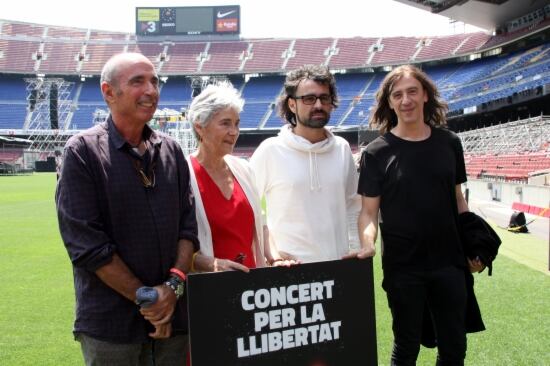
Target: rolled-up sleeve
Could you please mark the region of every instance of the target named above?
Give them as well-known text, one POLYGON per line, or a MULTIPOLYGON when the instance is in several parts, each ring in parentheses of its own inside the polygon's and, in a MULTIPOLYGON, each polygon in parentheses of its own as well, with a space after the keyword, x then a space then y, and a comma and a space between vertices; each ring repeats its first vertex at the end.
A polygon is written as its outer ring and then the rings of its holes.
POLYGON ((106 233, 103 224, 104 220, 101 216, 97 194, 97 188, 94 184, 92 172, 88 163, 84 144, 80 144, 78 140, 74 140, 65 148, 62 168, 56 191, 56 203, 60 233, 69 255, 70 259, 74 266, 94 272, 99 268, 110 262, 116 249, 106 233))
POLYGON ((177 148, 178 160, 180 195, 180 206, 179 239, 185 239, 191 241, 194 246, 194 250, 197 251, 200 249, 198 235, 198 230, 195 209, 195 202, 190 180, 190 174, 188 165, 181 150, 177 148))

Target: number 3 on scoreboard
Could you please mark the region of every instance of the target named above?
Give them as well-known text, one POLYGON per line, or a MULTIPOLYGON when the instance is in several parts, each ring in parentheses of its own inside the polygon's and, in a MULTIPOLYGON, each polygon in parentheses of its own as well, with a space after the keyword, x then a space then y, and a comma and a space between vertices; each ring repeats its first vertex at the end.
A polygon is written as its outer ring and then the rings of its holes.
POLYGON ((136 31, 137 34, 144 35, 157 34, 158 32, 158 27, 157 22, 153 21, 139 21, 138 24, 138 28, 136 31))
POLYGON ((147 22, 147 27, 146 32, 149 33, 156 33, 157 31, 157 29, 156 22, 152 21, 148 21, 150 22, 147 22))

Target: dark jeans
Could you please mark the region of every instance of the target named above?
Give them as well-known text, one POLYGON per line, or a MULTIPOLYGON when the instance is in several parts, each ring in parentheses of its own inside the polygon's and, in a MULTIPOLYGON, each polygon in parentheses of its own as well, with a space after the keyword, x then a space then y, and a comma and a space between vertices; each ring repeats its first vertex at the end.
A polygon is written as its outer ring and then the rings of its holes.
POLYGON ((179 335, 167 339, 157 340, 153 340, 149 342, 140 344, 120 344, 103 341, 93 338, 84 334, 77 334, 76 338, 80 343, 86 366, 160 366, 185 365, 188 349, 188 335, 179 335))
POLYGON ((453 266, 430 271, 400 270, 393 270, 389 273, 385 273, 383 286, 387 293, 388 302, 392 315, 393 321, 392 325, 394 340, 391 361, 391 366, 404 366, 415 365, 419 351, 422 331, 424 308, 426 303, 430 311, 437 341, 438 353, 437 365, 463 365, 466 351, 466 333, 465 328, 466 294, 465 275, 462 269, 453 266))

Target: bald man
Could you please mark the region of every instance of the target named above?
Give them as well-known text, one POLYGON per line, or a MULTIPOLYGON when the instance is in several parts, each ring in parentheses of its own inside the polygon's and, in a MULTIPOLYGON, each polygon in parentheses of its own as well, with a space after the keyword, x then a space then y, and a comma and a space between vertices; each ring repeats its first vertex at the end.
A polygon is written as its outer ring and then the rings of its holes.
POLYGON ((76 303, 75 337, 81 344, 86 365, 151 365, 170 365, 183 364, 188 347, 186 310, 183 295, 185 274, 189 269, 193 252, 198 250, 197 228, 194 203, 190 190, 188 169, 182 150, 176 142, 164 135, 150 129, 146 123, 152 119, 159 100, 159 79, 151 61, 139 53, 124 53, 113 56, 105 65, 101 75, 101 93, 110 110, 108 120, 72 137, 65 146, 62 167, 56 193, 56 201, 60 232, 73 266, 76 303), (143 286, 153 287, 159 296, 152 306, 140 308, 136 303, 136 290, 143 286))

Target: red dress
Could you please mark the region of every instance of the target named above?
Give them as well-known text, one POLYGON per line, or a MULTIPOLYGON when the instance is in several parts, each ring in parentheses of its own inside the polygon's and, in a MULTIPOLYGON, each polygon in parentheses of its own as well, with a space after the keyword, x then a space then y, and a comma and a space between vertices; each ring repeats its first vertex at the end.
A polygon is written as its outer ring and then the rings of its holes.
POLYGON ((241 263, 250 268, 256 268, 252 247, 254 232, 254 215, 251 206, 238 181, 233 178, 233 191, 231 197, 227 199, 205 169, 200 164, 195 157, 191 157, 191 161, 212 236, 213 250, 215 258, 228 259, 241 263))

